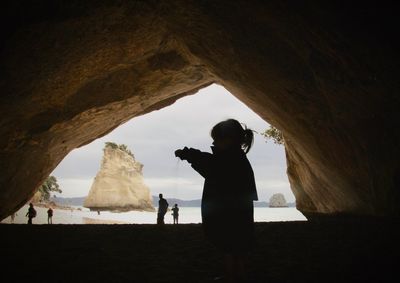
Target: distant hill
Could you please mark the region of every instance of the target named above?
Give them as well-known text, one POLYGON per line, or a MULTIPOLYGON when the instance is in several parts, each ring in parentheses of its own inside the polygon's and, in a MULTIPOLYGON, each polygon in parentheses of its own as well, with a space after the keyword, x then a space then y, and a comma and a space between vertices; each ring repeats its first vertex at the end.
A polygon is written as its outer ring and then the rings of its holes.
POLYGON ((267 207, 269 206, 267 202, 261 201, 255 201, 254 203, 254 207, 267 207))
MULTIPOLYGON (((179 207, 200 207, 201 205, 201 199, 189 200, 182 200, 174 198, 166 198, 166 199, 171 207, 175 204, 178 204, 179 207)), ((153 206, 158 207, 158 203, 159 197, 157 196, 153 196, 153 206)))
POLYGON ((69 198, 57 197, 53 197, 49 200, 54 202, 57 204, 65 206, 71 205, 74 206, 83 206, 84 201, 86 197, 75 197, 69 198))
MULTIPOLYGON (((201 205, 201 199, 189 200, 182 200, 174 198, 166 198, 170 206, 173 206, 175 203, 182 207, 200 207, 201 205)), ((254 207, 269 207, 269 203, 264 201, 255 201, 254 203, 254 207)), ((157 207, 159 198, 158 196, 153 196, 153 206, 157 207)), ((292 203, 288 203, 288 207, 294 207, 296 206, 294 202, 292 203)))
MULTIPOLYGON (((66 206, 70 205, 75 206, 83 206, 84 201, 86 197, 78 197, 68 198, 58 197, 54 198, 54 197, 50 200, 60 205, 66 206)), ((201 199, 189 200, 184 200, 173 198, 166 198, 170 206, 173 206, 174 204, 178 204, 178 206, 183 207, 200 207, 201 205, 201 199)), ((257 201, 255 202, 254 203, 254 207, 269 207, 269 203, 267 202, 261 201, 257 201)), ((153 206, 158 207, 158 203, 159 197, 157 196, 152 196, 153 206)), ((294 207, 296 206, 294 202, 288 204, 289 207, 294 207)))

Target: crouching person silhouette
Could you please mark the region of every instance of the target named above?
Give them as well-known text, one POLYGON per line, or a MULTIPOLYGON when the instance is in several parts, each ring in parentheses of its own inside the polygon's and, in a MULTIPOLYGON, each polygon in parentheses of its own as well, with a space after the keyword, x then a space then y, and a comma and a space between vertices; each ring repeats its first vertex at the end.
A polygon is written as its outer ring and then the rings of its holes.
POLYGON ((253 143, 253 131, 243 127, 236 119, 229 119, 216 124, 211 131, 211 136, 213 140, 212 153, 205 152, 192 148, 186 148, 175 150, 175 156, 190 163, 193 169, 205 178, 201 205, 202 225, 205 236, 211 243, 225 255, 225 282, 244 282, 246 278, 245 264, 248 254, 252 249, 255 243, 254 228, 253 201, 258 199, 253 169, 246 155, 249 151, 253 143))

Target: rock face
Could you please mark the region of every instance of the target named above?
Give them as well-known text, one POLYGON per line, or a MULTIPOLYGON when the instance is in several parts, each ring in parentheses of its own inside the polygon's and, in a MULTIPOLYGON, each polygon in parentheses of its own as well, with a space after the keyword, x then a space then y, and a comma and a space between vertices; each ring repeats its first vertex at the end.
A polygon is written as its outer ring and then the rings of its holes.
POLYGON ((25 204, 44 180, 70 151, 106 134, 129 119, 169 105, 178 99, 212 83, 220 84, 268 122, 282 131, 286 142, 287 171, 298 209, 306 216, 314 214, 346 214, 400 216, 400 128, 398 91, 400 87, 397 30, 399 26, 396 3, 370 3, 366 1, 292 1, 288 0, 254 1, 239 0, 203 1, 172 0, 168 1, 45 1, 40 3, 26 1, 8 1, 1 9, 0 83, 2 92, 0 99, 0 220, 25 204))
POLYGON ((288 207, 286 200, 283 194, 279 193, 275 193, 277 194, 272 195, 269 201, 269 207, 288 207))
POLYGON ((142 171, 143 165, 134 159, 134 156, 118 148, 113 148, 110 146, 105 146, 101 167, 94 180, 88 195, 84 202, 84 207, 99 211, 103 210, 114 211, 121 211, 140 210, 153 211, 155 210, 152 204, 152 199, 149 188, 145 184, 142 175, 142 171))

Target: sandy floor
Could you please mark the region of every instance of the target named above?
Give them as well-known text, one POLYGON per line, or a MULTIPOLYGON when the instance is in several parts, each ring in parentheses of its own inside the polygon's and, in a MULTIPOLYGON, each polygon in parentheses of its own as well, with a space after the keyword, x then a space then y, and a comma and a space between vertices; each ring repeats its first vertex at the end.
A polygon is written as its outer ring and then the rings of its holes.
MULTIPOLYGON (((29 280, 45 280, 41 282, 141 282, 212 282, 212 278, 220 273, 222 265, 221 255, 204 240, 200 224, 167 225, 160 227, 153 225, 50 225, 0 224, 2 269, 1 276, 11 278, 8 282, 21 282, 29 280)), ((257 247, 250 257, 249 276, 252 282, 394 282, 399 275, 397 267, 400 261, 399 228, 399 220, 355 219, 351 220, 333 220, 321 223, 311 222, 289 222, 257 223, 257 247)))

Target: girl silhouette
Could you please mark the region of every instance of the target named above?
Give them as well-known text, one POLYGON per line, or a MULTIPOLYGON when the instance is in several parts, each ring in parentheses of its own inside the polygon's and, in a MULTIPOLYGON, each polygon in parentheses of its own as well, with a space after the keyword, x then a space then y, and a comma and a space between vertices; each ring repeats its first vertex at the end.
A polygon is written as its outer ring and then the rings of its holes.
POLYGON ((201 205, 202 225, 206 238, 225 254, 225 275, 228 282, 242 282, 245 278, 244 264, 248 253, 254 245, 254 232, 253 201, 258 200, 253 169, 246 155, 249 151, 253 143, 253 131, 243 127, 236 119, 229 119, 216 124, 211 131, 211 136, 213 140, 212 153, 205 152, 192 148, 185 147, 175 151, 175 156, 190 163, 193 169, 205 178, 201 205))

